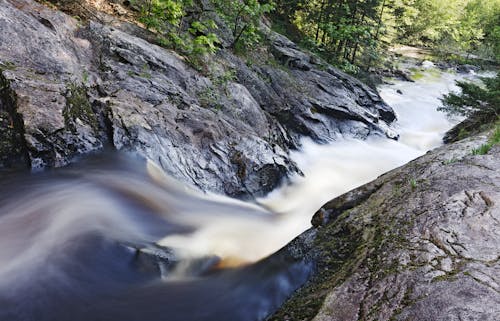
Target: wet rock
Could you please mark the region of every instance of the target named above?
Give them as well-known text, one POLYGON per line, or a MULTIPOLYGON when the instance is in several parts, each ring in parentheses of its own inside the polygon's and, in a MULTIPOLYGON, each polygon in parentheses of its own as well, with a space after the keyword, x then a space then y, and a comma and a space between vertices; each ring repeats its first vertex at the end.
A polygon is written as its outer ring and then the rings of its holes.
POLYGON ((13 130, 0 133, 4 145, 15 137, 20 150, 7 147, 0 149, 2 166, 10 165, 8 158, 23 160, 26 166, 36 169, 66 165, 79 155, 107 148, 137 153, 156 162, 169 174, 199 188, 238 197, 253 197, 265 194, 280 184, 283 179, 299 170, 289 157, 289 149, 299 147, 301 138, 306 136, 320 142, 327 142, 341 135, 364 138, 371 134, 386 135, 393 138, 398 136, 387 126, 396 118, 393 112, 372 89, 304 52, 288 39, 268 30, 269 48, 264 48, 263 60, 252 65, 224 48, 208 63, 203 73, 186 64, 184 57, 153 44, 154 36, 136 26, 111 19, 100 12, 99 21, 110 21, 109 25, 92 21, 85 25, 64 14, 29 0, 0 0, 0 54, 1 78, 10 101, 8 122, 15 118, 13 130))
POLYGON ((435 64, 433 62, 426 60, 422 62, 421 65, 424 69, 427 69, 435 67, 435 64))
POLYGON ((393 73, 396 78, 401 80, 410 82, 414 82, 415 81, 411 78, 411 74, 407 71, 399 70, 395 70, 394 73, 393 73))
POLYGON ((480 67, 472 65, 466 64, 462 65, 458 65, 456 68, 457 72, 461 73, 465 73, 465 74, 473 72, 476 72, 480 70, 480 67))
POLYGON ((137 244, 123 244, 129 249, 134 252, 134 257, 132 263, 139 271, 155 274, 162 278, 166 278, 179 262, 179 260, 175 255, 172 250, 152 243, 143 245, 137 244))
POLYGON ((303 248, 302 259, 316 265, 315 275, 284 304, 269 320, 458 320, 496 320, 500 314, 499 272, 500 268, 500 196, 500 147, 495 145, 486 155, 472 155, 471 150, 485 143, 487 135, 483 134, 434 150, 402 167, 383 175, 374 181, 341 196, 324 205, 315 215, 316 227, 306 232, 302 237, 309 236, 303 247, 294 243, 283 249, 303 248))
POLYGON ((132 263, 135 268, 144 273, 148 273, 156 275, 160 278, 166 279, 172 277, 191 277, 201 275, 209 271, 216 266, 220 262, 220 258, 216 256, 209 256, 190 259, 182 259, 177 256, 172 249, 152 243, 146 244, 122 244, 134 253, 132 263))
POLYGON ((476 135, 486 130, 490 127, 492 123, 497 117, 494 113, 483 112, 479 112, 471 115, 445 133, 443 138, 443 142, 447 144, 452 143, 471 136, 476 135))

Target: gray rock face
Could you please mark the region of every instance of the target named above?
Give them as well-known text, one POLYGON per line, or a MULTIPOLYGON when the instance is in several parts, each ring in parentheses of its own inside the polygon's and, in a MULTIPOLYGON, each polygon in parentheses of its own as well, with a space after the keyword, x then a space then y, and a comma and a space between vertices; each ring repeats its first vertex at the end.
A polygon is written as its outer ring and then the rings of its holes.
POLYGON ((187 65, 183 57, 146 41, 147 32, 129 24, 104 25, 96 22, 82 25, 71 17, 29 0, 0 0, 0 123, 5 124, 0 131, 0 163, 1 167, 23 164, 34 169, 66 165, 76 156, 106 148, 136 152, 158 163, 170 174, 200 188, 239 197, 262 195, 273 189, 289 174, 299 171, 289 157, 289 148, 298 148, 301 137, 308 136, 319 141, 328 141, 340 135, 364 137, 372 133, 396 136, 387 126, 395 117, 393 111, 371 90, 359 82, 301 51, 287 39, 268 30, 269 48, 264 48, 263 58, 250 63, 224 49, 208 61, 202 73, 187 65))
POLYGON ((316 226, 283 250, 298 253, 302 259, 315 262, 317 267, 314 277, 292 296, 270 320, 430 320, 497 320, 500 315, 500 188, 500 146, 496 145, 487 155, 472 155, 471 151, 487 141, 485 136, 477 136, 438 149, 365 185, 327 203, 315 215, 313 221, 316 226), (309 237, 307 243, 300 240, 309 237))

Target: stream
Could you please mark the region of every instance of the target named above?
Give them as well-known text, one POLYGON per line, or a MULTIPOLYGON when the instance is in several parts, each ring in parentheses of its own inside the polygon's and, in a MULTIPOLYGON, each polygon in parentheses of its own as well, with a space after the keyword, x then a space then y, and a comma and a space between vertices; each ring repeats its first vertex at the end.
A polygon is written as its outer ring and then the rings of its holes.
POLYGON ((204 194, 185 186, 164 174, 156 165, 121 155, 109 154, 93 157, 63 169, 36 174, 5 174, 0 183, 0 320, 149 320, 261 320, 280 305, 289 295, 307 279, 312 267, 282 255, 268 257, 310 227, 310 220, 315 211, 331 199, 413 159, 440 145, 443 134, 458 121, 436 111, 441 95, 455 89, 454 80, 475 75, 459 75, 431 70, 415 83, 397 81, 379 88, 380 95, 397 112, 398 120, 392 127, 401 135, 398 142, 382 137, 371 137, 365 141, 340 137, 326 146, 304 139, 302 149, 293 153, 293 157, 305 175, 291 178, 291 182, 254 203, 247 203, 218 195, 204 194), (165 262, 159 262, 150 253, 156 253, 166 258, 165 262))

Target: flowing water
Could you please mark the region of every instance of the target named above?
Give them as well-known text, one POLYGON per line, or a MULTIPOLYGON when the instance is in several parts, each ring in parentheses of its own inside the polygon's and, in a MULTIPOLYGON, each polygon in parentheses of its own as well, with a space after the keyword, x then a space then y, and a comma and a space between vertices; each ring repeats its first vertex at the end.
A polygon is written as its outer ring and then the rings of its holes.
POLYGON ((456 75, 434 72, 414 83, 399 82, 379 88, 381 95, 398 113, 398 122, 393 126, 401 135, 399 142, 376 136, 366 140, 340 139, 327 145, 318 145, 305 139, 302 150, 292 155, 305 175, 292 178, 292 183, 277 190, 254 205, 220 196, 200 193, 169 178, 153 164, 118 155, 101 155, 60 170, 33 175, 23 174, 2 174, 0 189, 0 320, 260 320, 279 305, 290 293, 307 279, 311 267, 281 255, 266 258, 309 227, 312 214, 325 202, 419 156, 440 144, 443 133, 455 123, 436 110, 441 95, 453 89, 456 75), (171 265, 157 262, 147 251, 155 251, 177 262, 171 265))

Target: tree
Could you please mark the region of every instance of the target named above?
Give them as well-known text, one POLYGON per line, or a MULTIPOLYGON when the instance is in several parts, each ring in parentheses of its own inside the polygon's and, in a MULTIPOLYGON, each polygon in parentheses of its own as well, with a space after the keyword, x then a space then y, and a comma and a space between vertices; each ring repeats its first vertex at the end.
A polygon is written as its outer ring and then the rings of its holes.
MULTIPOLYGON (((217 44, 219 40, 213 30, 217 29, 217 25, 210 19, 199 16, 187 22, 187 9, 194 6, 193 0, 136 0, 135 5, 140 8, 140 15, 139 20, 149 29, 156 31, 159 37, 159 42, 166 47, 172 48, 188 56, 192 60, 199 56, 206 54, 213 54, 217 49, 217 44)), ((203 14, 203 9, 199 13, 203 14)))
POLYGON ((461 89, 461 93, 451 93, 442 98, 443 106, 438 109, 447 113, 464 116, 470 116, 479 113, 488 116, 490 116, 492 121, 498 120, 500 116, 500 73, 494 78, 481 78, 481 79, 485 86, 482 86, 469 82, 460 81, 456 83, 461 89))
POLYGON ((244 47, 248 47, 260 40, 259 26, 263 15, 271 12, 274 8, 274 4, 271 2, 261 3, 257 0, 214 0, 214 3, 220 16, 221 16, 232 31, 233 40, 230 48, 237 49, 238 46, 244 47))
POLYGON ((489 58, 500 58, 500 10, 500 0, 389 0, 391 12, 390 20, 393 28, 393 38, 395 42, 413 45, 421 45, 443 50, 447 52, 477 53, 489 58))

